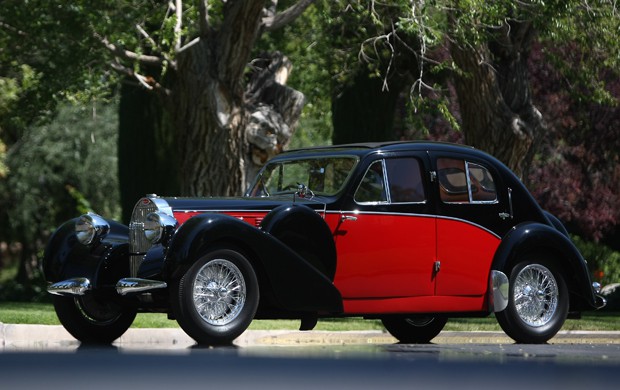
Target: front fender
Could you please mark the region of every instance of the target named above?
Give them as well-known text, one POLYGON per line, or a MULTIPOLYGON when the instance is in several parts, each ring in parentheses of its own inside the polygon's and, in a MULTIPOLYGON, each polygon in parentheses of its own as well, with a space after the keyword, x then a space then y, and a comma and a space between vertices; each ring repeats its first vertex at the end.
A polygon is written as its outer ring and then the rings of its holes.
POLYGON ((514 227, 502 240, 495 254, 492 269, 500 270, 509 275, 511 270, 524 255, 537 252, 553 254, 562 268, 573 293, 580 297, 584 302, 575 302, 571 302, 571 309, 578 310, 583 309, 584 303, 594 308, 602 307, 600 300, 593 291, 587 263, 569 237, 559 230, 553 227, 539 223, 524 223, 514 227))
POLYGON ((129 275, 128 250, 128 237, 129 232, 127 227, 114 221, 106 220, 110 227, 108 234, 99 241, 89 245, 83 245, 77 241, 75 233, 75 224, 77 218, 68 221, 63 224, 52 234, 45 248, 42 264, 46 281, 53 283, 71 278, 84 277, 89 279, 93 288, 106 284, 114 284, 121 278, 129 275))
POLYGON ((191 218, 180 227, 173 238, 167 251, 164 272, 164 279, 174 282, 178 281, 190 266, 211 249, 229 245, 243 248, 255 268, 258 268, 265 277, 273 292, 278 305, 287 310, 294 311, 323 312, 343 312, 341 295, 329 279, 309 263, 299 254, 273 236, 247 223, 223 214, 202 214, 191 218))

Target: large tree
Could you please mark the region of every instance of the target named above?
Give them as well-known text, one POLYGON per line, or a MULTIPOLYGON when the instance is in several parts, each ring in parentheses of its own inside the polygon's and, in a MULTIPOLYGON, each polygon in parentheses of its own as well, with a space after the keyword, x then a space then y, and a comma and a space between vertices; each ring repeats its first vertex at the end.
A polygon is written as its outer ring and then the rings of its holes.
MULTIPOLYGON (((353 5, 339 1, 340 13, 355 21, 346 28, 346 41, 356 48, 355 56, 368 63, 376 75, 376 84, 372 86, 354 71, 347 79, 344 89, 353 91, 357 88, 365 93, 338 94, 335 100, 339 106, 362 106, 357 102, 367 96, 374 98, 391 90, 408 90, 413 107, 433 108, 432 102, 448 102, 454 89, 459 109, 447 117, 462 130, 466 142, 496 156, 524 178, 532 158, 546 131, 545 121, 532 97, 528 61, 533 41, 542 41, 549 45, 575 41, 587 58, 582 63, 582 81, 598 85, 596 68, 600 65, 596 60, 588 62, 587 57, 598 58, 591 53, 607 52, 607 60, 617 60, 619 47, 616 37, 620 19, 615 2, 602 0, 591 2, 581 0, 557 1, 457 1, 453 0, 423 1, 394 0, 381 2, 373 1, 353 5), (408 56, 410 78, 396 77, 404 74, 397 64, 408 56)), ((355 140, 355 133, 335 121, 334 140, 342 139, 341 134, 354 134, 347 141, 355 140)), ((377 129, 388 139, 398 133, 377 129)), ((364 131, 357 131, 358 141, 368 137, 364 131)), ((447 104, 433 105, 446 113, 447 104)), ((428 110, 418 110, 423 114, 428 114, 428 110)))
POLYGON ((182 195, 238 195, 245 187, 246 179, 266 157, 278 152, 287 144, 299 117, 303 103, 303 94, 285 86, 292 63, 280 53, 267 53, 253 60, 253 50, 261 34, 289 25, 312 4, 314 0, 284 1, 288 7, 280 7, 277 0, 177 1, 166 2, 156 1, 34 1, 26 3, 11 0, 2 3, 4 10, 0 20, 2 35, 12 38, 9 49, 27 52, 36 69, 51 80, 48 90, 54 93, 70 90, 70 85, 58 86, 61 81, 84 87, 85 80, 92 86, 105 81, 117 82, 108 71, 112 68, 127 81, 131 81, 157 96, 159 110, 153 114, 165 117, 160 123, 168 124, 176 139, 179 166, 177 172, 182 195), (58 77, 64 71, 67 77, 58 77))

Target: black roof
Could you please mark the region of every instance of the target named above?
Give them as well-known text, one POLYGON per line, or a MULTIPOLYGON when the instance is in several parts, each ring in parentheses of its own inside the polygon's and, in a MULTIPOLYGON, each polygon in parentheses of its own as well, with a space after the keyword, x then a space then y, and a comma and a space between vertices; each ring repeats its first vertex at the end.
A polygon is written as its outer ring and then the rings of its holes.
POLYGON ((275 157, 275 159, 295 157, 296 156, 308 156, 318 154, 345 154, 361 156, 378 151, 389 152, 393 151, 420 150, 427 150, 460 151, 467 150, 472 151, 477 150, 470 146, 452 143, 431 141, 391 141, 387 142, 359 143, 336 145, 321 146, 296 149, 284 152, 275 157))

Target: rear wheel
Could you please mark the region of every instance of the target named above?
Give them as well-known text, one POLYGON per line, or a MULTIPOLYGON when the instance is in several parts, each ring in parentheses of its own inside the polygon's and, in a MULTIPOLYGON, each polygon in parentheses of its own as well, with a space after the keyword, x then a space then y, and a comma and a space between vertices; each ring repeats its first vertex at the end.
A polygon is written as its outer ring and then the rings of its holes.
POLYGON ((433 317, 388 317, 381 320, 388 332, 402 343, 428 343, 439 334, 447 322, 447 318, 433 317))
POLYGON ((124 334, 134 321, 136 314, 136 310, 122 307, 113 302, 93 296, 91 293, 86 295, 73 297, 59 296, 54 296, 53 299, 54 308, 61 323, 68 332, 74 337, 83 343, 88 344, 109 344, 124 334))
POLYGON ((254 271, 248 260, 238 251, 227 249, 219 249, 210 252, 203 256, 186 272, 179 282, 177 296, 173 298, 173 309, 179 324, 187 334, 200 344, 215 345, 222 345, 229 344, 246 330, 252 321, 257 309, 259 300, 259 291, 258 282, 254 271))
POLYGON ((519 343, 537 344, 546 342, 557 334, 563 325, 567 316, 569 304, 568 289, 561 273, 555 271, 550 263, 532 258, 518 264, 511 270, 509 293, 509 302, 506 309, 496 314, 496 318, 505 333, 519 343))

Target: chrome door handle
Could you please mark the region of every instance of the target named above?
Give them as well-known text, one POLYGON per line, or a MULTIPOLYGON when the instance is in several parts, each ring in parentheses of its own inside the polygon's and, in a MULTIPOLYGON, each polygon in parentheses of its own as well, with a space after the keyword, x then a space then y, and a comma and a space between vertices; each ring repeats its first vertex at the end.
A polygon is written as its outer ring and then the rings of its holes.
POLYGON ((340 217, 341 222, 348 221, 357 221, 357 217, 356 216, 346 215, 341 215, 341 219, 340 217))

